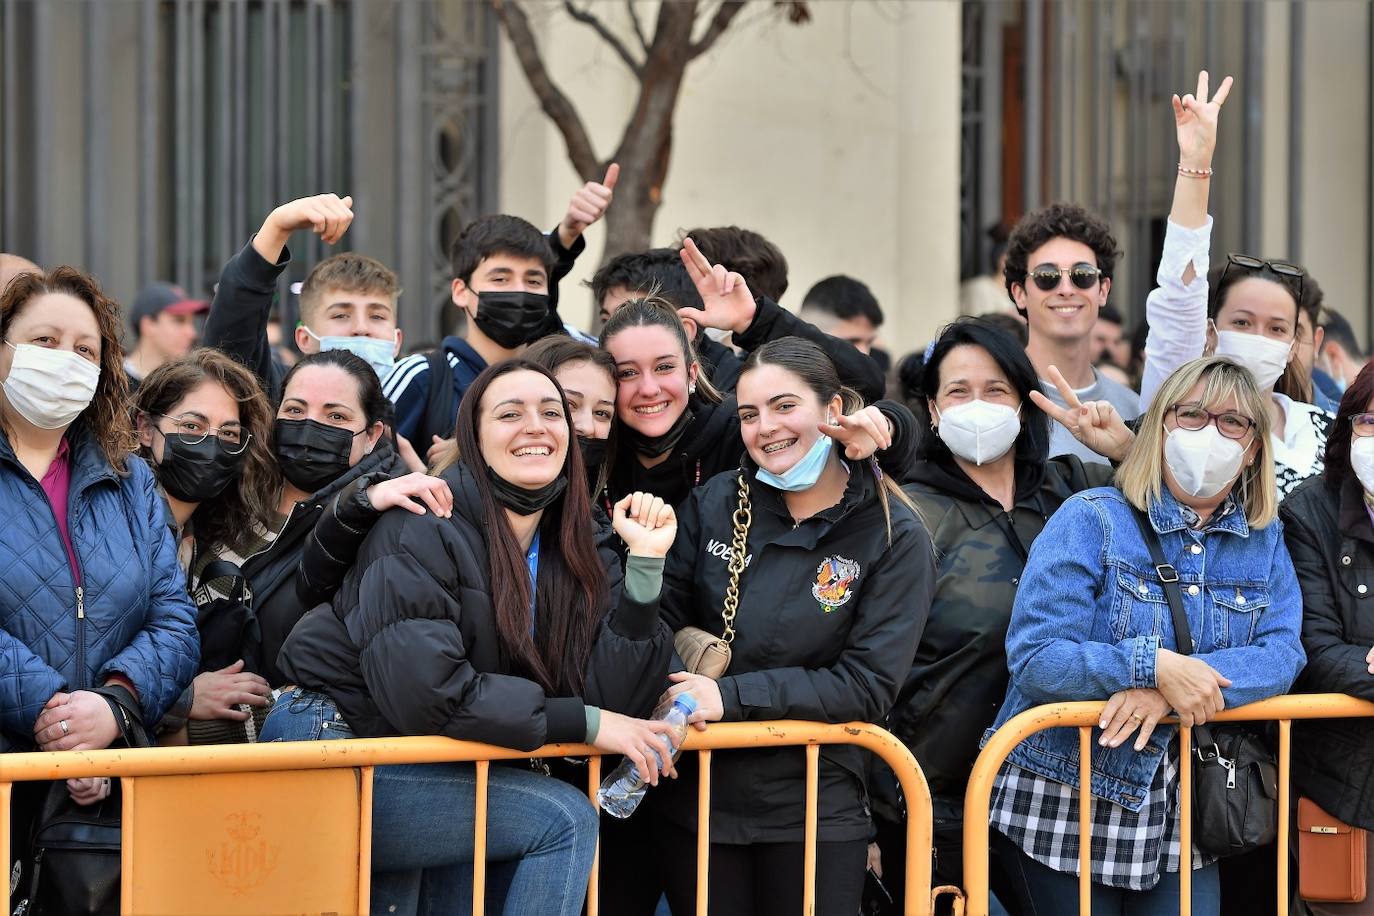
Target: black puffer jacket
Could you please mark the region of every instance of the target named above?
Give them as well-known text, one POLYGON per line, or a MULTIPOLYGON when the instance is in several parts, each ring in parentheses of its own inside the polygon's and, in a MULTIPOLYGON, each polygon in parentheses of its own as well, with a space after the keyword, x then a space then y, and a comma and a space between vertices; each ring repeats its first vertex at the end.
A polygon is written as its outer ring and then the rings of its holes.
MULTIPOLYGON (((463 464, 442 474, 454 492, 454 512, 449 520, 395 509, 384 513, 366 540, 331 607, 316 608, 300 622, 283 649, 279 663, 293 684, 330 695, 357 736, 438 735, 530 750, 549 742, 580 741, 585 737, 585 704, 637 716, 647 715, 664 689, 672 655, 671 634, 658 618, 658 601, 640 604, 621 592, 622 574, 609 527, 597 529, 598 550, 607 571, 610 607, 586 665, 584 696, 548 696, 536 682, 519 675, 499 638, 491 600, 485 520, 475 484, 463 464)), ((547 515, 540 539, 546 552, 558 541, 547 515)), ((560 610, 540 605, 539 618, 560 610)))
MULTIPOLYGON (((1303 597, 1302 640, 1308 663, 1295 684, 1294 692, 1345 693, 1364 700, 1374 700, 1374 675, 1370 675, 1365 658, 1374 642, 1374 532, 1359 483, 1352 475, 1337 489, 1320 476, 1304 482, 1284 500, 1279 513, 1303 597)), ((1303 720, 1293 724, 1292 778, 1295 789, 1334 816, 1357 827, 1374 830, 1374 719, 1303 720)))
POLYGON ((402 467, 399 457, 384 437, 374 450, 338 479, 295 506, 282 530, 268 547, 246 559, 240 566, 252 594, 252 607, 259 624, 262 640, 260 674, 275 688, 288 683, 275 662, 288 635, 310 606, 302 603, 298 596, 296 582, 299 564, 307 539, 335 495, 361 477, 375 474, 387 478, 402 467))
MULTIPOLYGON (((747 467, 752 512, 730 667, 719 681, 726 721, 800 719, 834 723, 883 721, 911 664, 928 613, 935 576, 930 538, 916 514, 895 498, 891 500, 891 543, 874 476, 867 462, 854 463, 846 492, 838 504, 795 526, 779 491, 753 479, 754 466, 747 467)), ((800 748, 786 748, 718 754, 712 769, 712 841, 725 843, 794 842, 803 839, 805 760, 800 748)), ((696 491, 679 512, 678 535, 667 561, 663 591, 664 618, 674 631, 689 624, 722 634, 722 615, 738 490, 737 473, 721 474, 696 491)), ((870 826, 864 796, 865 754, 856 747, 824 747, 819 775, 819 839, 840 842, 868 837, 870 826)), ((695 829, 695 755, 685 755, 677 765, 684 776, 650 793, 655 810, 688 829, 695 829)))

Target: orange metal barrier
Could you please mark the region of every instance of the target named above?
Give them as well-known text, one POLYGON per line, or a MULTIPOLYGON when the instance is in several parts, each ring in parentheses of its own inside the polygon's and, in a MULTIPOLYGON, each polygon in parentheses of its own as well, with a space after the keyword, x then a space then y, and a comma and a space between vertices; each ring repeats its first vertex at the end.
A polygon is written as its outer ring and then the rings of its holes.
MULTIPOLYGON (((277 912, 367 912, 369 895, 372 767, 390 764, 476 761, 477 778, 473 913, 484 913, 487 773, 491 761, 540 757, 589 756, 588 793, 593 800, 601 779, 600 751, 586 745, 550 745, 531 753, 441 738, 400 738, 0 755, 0 863, 9 864, 9 803, 13 782, 100 776, 121 778, 123 792, 122 913, 227 914, 277 912)), ((906 914, 930 913, 932 824, 929 788, 914 758, 901 742, 879 727, 862 723, 835 725, 797 721, 719 723, 689 735, 683 750, 700 753, 697 914, 707 913, 706 878, 709 861, 710 767, 713 751, 804 745, 807 760, 804 912, 814 914, 819 753, 822 745, 851 744, 874 752, 892 768, 908 801, 906 914)), ((597 914, 597 870, 594 866, 588 891, 588 916, 597 914)))
MULTIPOLYGON (((989 803, 994 780, 1007 756, 1024 738, 1052 727, 1079 727, 1081 761, 1091 761, 1092 731, 1106 702, 1071 702, 1037 707, 1018 714, 993 734, 976 761, 966 793, 964 815, 964 875, 968 916, 986 916, 989 909, 989 803)), ((1339 694, 1284 695, 1219 713, 1213 722, 1272 721, 1279 722, 1279 808, 1277 848, 1278 884, 1276 914, 1287 914, 1289 897, 1288 869, 1291 726, 1292 720, 1374 717, 1374 703, 1339 694)), ((1081 767, 1079 788, 1080 914, 1090 914, 1090 805, 1081 802, 1090 796, 1091 766, 1081 767)), ((1180 785, 1181 847, 1191 849, 1192 807, 1190 752, 1191 728, 1180 728, 1180 785)), ((1191 912, 1191 872, 1185 869, 1180 876, 1180 913, 1186 916, 1191 912)), ((1176 725, 1176 718, 1163 720, 1176 725)))

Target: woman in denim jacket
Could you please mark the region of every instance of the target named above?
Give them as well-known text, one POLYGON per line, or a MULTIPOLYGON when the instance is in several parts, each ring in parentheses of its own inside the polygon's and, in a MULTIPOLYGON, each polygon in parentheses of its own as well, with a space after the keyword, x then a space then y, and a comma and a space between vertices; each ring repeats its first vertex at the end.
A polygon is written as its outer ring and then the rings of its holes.
MULTIPOLYGON (((1234 707, 1286 692, 1305 662, 1300 640, 1301 596, 1278 521, 1267 411, 1249 372, 1225 358, 1194 359, 1167 379, 1141 422, 1139 434, 1116 474, 1119 488, 1088 490, 1067 500, 1034 543, 1014 605, 1007 642, 1011 682, 994 730, 1019 713, 1042 703, 1106 699, 1092 762, 1094 912, 1176 913, 1181 856, 1178 811, 1179 752, 1175 726, 1156 724, 1172 711, 1186 725, 1203 724, 1224 707, 1234 707), (1196 655, 1177 654, 1170 609, 1133 514, 1136 507, 1146 511, 1167 559, 1177 570, 1196 655)), ((1020 867, 1031 913, 1071 912, 1077 905, 1079 742, 1077 729, 1059 728, 1036 733, 1014 748, 996 779, 991 800, 993 839, 1020 867)), ((1193 913, 1205 916, 1220 911, 1216 863, 1192 849, 1193 913)))

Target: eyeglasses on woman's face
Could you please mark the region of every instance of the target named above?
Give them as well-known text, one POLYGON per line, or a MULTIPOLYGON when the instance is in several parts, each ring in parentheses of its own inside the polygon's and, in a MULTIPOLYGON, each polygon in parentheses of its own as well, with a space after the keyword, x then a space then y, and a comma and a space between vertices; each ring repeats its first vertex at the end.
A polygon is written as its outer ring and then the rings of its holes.
POLYGON ((1374 413, 1360 413, 1352 416, 1350 421, 1353 434, 1358 437, 1363 437, 1374 436, 1374 413))
POLYGON ((1185 402, 1171 406, 1166 413, 1172 415, 1178 428, 1189 430, 1199 430, 1214 422, 1218 432, 1226 438, 1235 439, 1242 439, 1254 429, 1256 421, 1236 411, 1209 412, 1200 404, 1193 402, 1185 402))

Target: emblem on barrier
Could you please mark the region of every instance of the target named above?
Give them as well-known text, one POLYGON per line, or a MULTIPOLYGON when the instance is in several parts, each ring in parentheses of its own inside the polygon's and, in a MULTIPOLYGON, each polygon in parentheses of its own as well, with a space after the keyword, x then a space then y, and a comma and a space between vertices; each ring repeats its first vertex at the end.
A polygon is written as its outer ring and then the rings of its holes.
POLYGON ((245 812, 227 815, 226 838, 215 848, 206 848, 207 871, 234 895, 241 895, 260 886, 275 870, 280 850, 260 836, 261 830, 259 814, 245 812))

